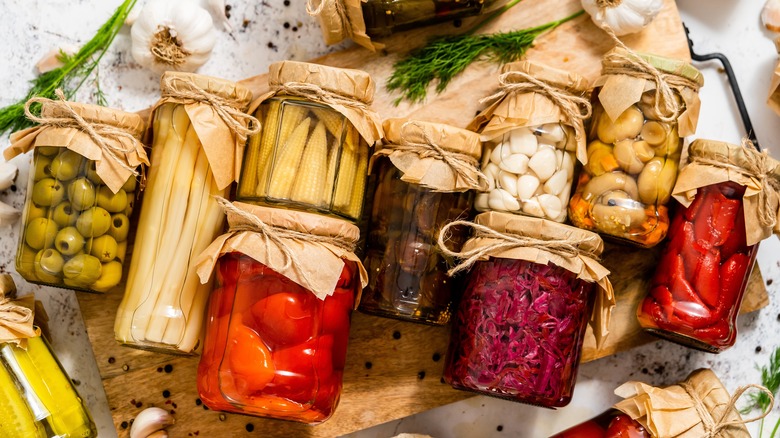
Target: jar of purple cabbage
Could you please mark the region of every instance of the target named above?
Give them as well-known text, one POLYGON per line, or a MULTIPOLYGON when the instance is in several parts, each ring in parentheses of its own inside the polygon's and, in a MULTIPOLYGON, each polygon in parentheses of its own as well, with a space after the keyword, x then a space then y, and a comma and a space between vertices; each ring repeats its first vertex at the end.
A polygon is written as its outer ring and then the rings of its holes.
POLYGON ((450 225, 467 225, 474 229, 474 234, 464 245, 460 254, 450 251, 443 240, 449 226, 443 228, 439 244, 445 254, 465 260, 450 271, 451 275, 471 267, 466 279, 466 288, 455 317, 444 377, 454 388, 549 408, 565 407, 571 400, 586 328, 590 319, 596 341, 600 345, 607 332, 610 312, 615 302, 607 270, 595 260, 603 249, 603 242, 597 234, 542 219, 489 211, 477 216, 474 223, 457 222, 450 225))

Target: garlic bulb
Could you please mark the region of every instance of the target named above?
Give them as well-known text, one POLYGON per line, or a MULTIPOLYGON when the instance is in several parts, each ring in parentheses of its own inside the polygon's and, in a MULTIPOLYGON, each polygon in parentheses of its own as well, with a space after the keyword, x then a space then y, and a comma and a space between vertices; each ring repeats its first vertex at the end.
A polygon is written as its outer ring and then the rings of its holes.
POLYGON ((192 72, 207 61, 216 41, 216 35, 211 16, 205 9, 188 0, 151 0, 146 3, 132 27, 131 32, 133 57, 139 64, 161 74, 165 71, 171 70, 192 72))
POLYGON ((593 21, 600 27, 606 26, 613 30, 617 36, 639 32, 653 20, 663 7, 663 0, 581 0, 583 8, 590 14, 593 21))

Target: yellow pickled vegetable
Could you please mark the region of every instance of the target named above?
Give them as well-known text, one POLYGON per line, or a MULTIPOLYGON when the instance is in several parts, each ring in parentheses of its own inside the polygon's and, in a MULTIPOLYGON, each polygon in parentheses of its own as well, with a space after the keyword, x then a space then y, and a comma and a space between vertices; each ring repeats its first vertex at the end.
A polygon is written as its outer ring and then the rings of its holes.
POLYGON ((308 204, 319 205, 321 201, 321 194, 327 174, 327 162, 328 156, 327 137, 325 124, 321 121, 315 128, 306 145, 300 165, 297 171, 294 184, 290 195, 290 199, 299 202, 308 204))
POLYGON ((368 148, 358 148, 359 154, 356 172, 356 184, 352 192, 348 214, 351 218, 359 219, 361 215, 364 201, 364 196, 366 185, 366 178, 369 155, 368 148))
POLYGON ((342 213, 349 214, 353 191, 357 178, 357 171, 360 152, 357 149, 361 146, 357 141, 351 140, 355 137, 348 132, 346 138, 341 154, 333 204, 335 209, 342 213))
POLYGON ((256 169, 258 173, 258 185, 256 191, 256 196, 265 196, 268 185, 268 178, 273 164, 271 158, 280 154, 280 150, 286 143, 288 138, 304 119, 308 112, 308 108, 294 103, 281 104, 279 100, 271 100, 262 134, 262 140, 260 148, 260 158, 256 169), (277 149, 274 155, 274 148, 277 149), (279 125, 281 120, 281 128, 279 125))
POLYGON ((298 167, 300 163, 307 140, 311 122, 311 118, 306 118, 297 126, 288 139, 283 145, 275 160, 273 167, 273 171, 268 189, 268 196, 273 198, 282 199, 288 199, 298 167))
POLYGON ((325 184, 322 196, 322 205, 330 206, 333 195, 333 190, 336 178, 336 172, 338 168, 339 158, 339 152, 341 149, 339 139, 334 139, 328 154, 328 166, 325 184))
POLYGON ((37 423, 25 401, 22 397, 9 371, 0 363, 0 436, 7 438, 46 438, 47 436, 41 424, 37 423))
POLYGON ((317 118, 324 123, 329 133, 337 139, 341 139, 342 135, 342 130, 344 125, 345 117, 334 110, 326 108, 313 108, 312 111, 317 118))

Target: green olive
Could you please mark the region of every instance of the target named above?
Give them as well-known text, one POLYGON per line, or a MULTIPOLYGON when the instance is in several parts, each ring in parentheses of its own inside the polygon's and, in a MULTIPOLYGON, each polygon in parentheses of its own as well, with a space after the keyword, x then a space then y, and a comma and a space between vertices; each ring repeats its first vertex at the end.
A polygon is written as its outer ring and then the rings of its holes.
POLYGON ((123 263, 125 262, 125 258, 127 249, 127 241, 117 242, 117 253, 116 257, 123 263))
POLYGON ((61 182, 52 178, 45 178, 35 183, 32 189, 32 201, 39 206, 47 207, 59 204, 65 196, 65 188, 61 182))
POLYGON ((27 207, 26 223, 28 223, 34 219, 43 217, 47 217, 48 213, 48 208, 38 206, 33 203, 29 203, 27 207))
POLYGON ((52 175, 61 181, 67 181, 73 179, 81 172, 84 161, 85 160, 83 156, 70 150, 64 149, 53 159, 51 166, 52 175))
POLYGON ((59 252, 50 248, 39 251, 36 256, 35 263, 38 268, 50 275, 56 276, 61 273, 64 263, 64 258, 59 252))
POLYGON ((29 222, 24 233, 25 242, 34 249, 38 250, 51 247, 59 230, 56 224, 53 220, 41 217, 43 218, 37 218, 29 222))
POLYGON ((98 185, 103 185, 104 183, 97 173, 96 168, 96 161, 89 160, 86 169, 86 176, 93 184, 98 185))
POLYGON ((56 275, 54 275, 44 270, 40 263, 42 255, 46 250, 40 250, 36 256, 34 267, 35 278, 39 281, 47 283, 53 283, 57 284, 61 282, 61 279, 56 275))
POLYGON ((87 243, 86 250, 93 256, 98 258, 101 262, 105 263, 114 259, 117 254, 117 243, 115 239, 109 235, 102 235, 104 236, 96 237, 87 243))
POLYGON ((97 258, 90 255, 83 254, 81 255, 77 255, 66 262, 63 267, 63 273, 65 278, 71 281, 87 285, 94 283, 101 275, 102 271, 102 267, 100 262, 97 258))
POLYGON ((128 217, 124 214, 115 214, 111 216, 111 226, 108 232, 117 242, 126 241, 129 231, 129 221, 128 217))
POLYGON ((38 251, 24 244, 23 243, 17 255, 15 263, 17 272, 23 276, 26 280, 35 280, 34 265, 35 258, 38 251))
POLYGON ((77 210, 82 211, 95 205, 96 197, 96 193, 94 185, 85 177, 81 177, 72 181, 68 186, 68 197, 73 207, 77 210))
POLYGON ((53 211, 52 218, 58 226, 62 228, 74 225, 79 215, 78 211, 73 208, 70 202, 64 201, 66 202, 62 202, 55 207, 53 211))
POLYGON ((96 237, 105 234, 111 226, 111 217, 107 210, 100 207, 92 207, 82 212, 77 219, 76 226, 80 234, 85 237, 96 237))
POLYGON ((122 269, 123 267, 121 263, 116 261, 110 261, 110 262, 103 264, 100 277, 91 285, 91 289, 101 292, 105 292, 117 285, 121 281, 122 275, 122 269))
POLYGON ((52 158, 40 154, 36 154, 34 160, 34 181, 38 181, 45 178, 52 178, 51 168, 52 158))
POLYGON ((74 226, 69 226, 64 228, 57 233, 54 244, 57 250, 61 253, 68 256, 76 254, 84 248, 85 239, 74 226))
POLYGON ((135 198, 132 196, 128 196, 128 203, 127 207, 123 213, 129 218, 132 214, 135 202, 135 198))
POLYGON ((124 212, 128 205, 128 197, 126 192, 121 189, 115 194, 106 186, 103 186, 99 188, 97 196, 97 205, 112 213, 124 212))
POLYGON ((137 186, 137 181, 135 176, 131 176, 122 187, 122 191, 123 190, 129 194, 130 193, 134 192, 137 186))
POLYGON ((61 147, 47 146, 40 146, 35 148, 35 151, 38 152, 43 155, 48 156, 50 157, 55 155, 63 149, 61 147))

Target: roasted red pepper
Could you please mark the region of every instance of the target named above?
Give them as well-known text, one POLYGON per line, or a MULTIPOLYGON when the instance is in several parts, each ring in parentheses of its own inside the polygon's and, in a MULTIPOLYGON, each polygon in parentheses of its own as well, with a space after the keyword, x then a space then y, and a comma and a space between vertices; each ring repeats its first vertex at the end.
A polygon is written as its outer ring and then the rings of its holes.
POLYGON ((595 418, 570 428, 551 437, 552 438, 650 438, 650 435, 643 426, 628 416, 616 410, 611 410, 595 418))

